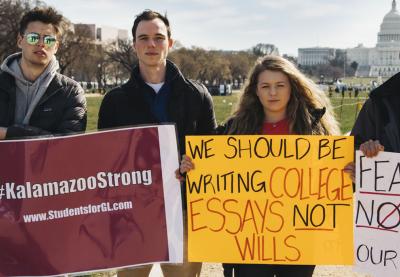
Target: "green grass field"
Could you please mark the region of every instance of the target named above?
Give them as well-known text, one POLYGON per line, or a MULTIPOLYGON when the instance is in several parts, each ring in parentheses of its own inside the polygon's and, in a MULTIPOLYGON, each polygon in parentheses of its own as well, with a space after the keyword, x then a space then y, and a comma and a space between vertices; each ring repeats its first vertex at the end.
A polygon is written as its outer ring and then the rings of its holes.
MULTIPOLYGON (((337 119, 341 125, 341 130, 343 134, 351 130, 362 103, 366 100, 366 94, 362 93, 358 98, 351 98, 347 95, 343 98, 338 94, 334 94, 331 100, 337 119)), ((214 96, 213 98, 216 116, 218 124, 224 122, 229 116, 235 107, 238 100, 239 93, 235 93, 229 96, 214 96)), ((103 96, 91 96, 87 97, 88 107, 88 122, 87 131, 95 131, 97 127, 98 110, 103 96)))
MULTIPOLYGON (((217 121, 219 124, 225 121, 226 118, 231 114, 232 110, 235 106, 238 99, 238 92, 229 96, 217 96, 213 97, 214 104, 217 121)), ((93 131, 97 130, 98 111, 103 97, 101 96, 94 96, 90 95, 87 99, 88 111, 88 120, 87 131, 93 131)))
POLYGON ((349 132, 352 128, 359 112, 366 98, 331 98, 331 102, 333 106, 337 121, 339 121, 342 134, 349 132))
POLYGON ((87 127, 87 131, 93 131, 97 130, 98 113, 101 102, 103 98, 103 96, 91 96, 86 98, 87 99, 88 117, 87 127))

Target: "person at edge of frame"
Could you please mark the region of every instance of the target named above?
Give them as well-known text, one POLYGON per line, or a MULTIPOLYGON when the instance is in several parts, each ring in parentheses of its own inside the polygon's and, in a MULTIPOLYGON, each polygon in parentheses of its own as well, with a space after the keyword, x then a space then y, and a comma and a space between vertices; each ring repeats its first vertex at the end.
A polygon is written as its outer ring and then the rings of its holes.
MULTIPOLYGON (((216 127, 216 123, 211 95, 203 85, 185 78, 175 64, 167 59, 168 53, 173 44, 170 26, 168 18, 153 10, 145 10, 137 16, 132 27, 133 43, 133 48, 138 58, 138 63, 132 70, 130 81, 108 92, 102 102, 99 113, 98 129, 112 128, 142 124, 154 124, 168 122, 176 123, 177 128, 179 147, 182 155, 185 148, 184 139, 185 135, 203 135, 214 134, 216 127)), ((201 263, 193 263, 187 262, 187 250, 186 241, 184 241, 184 264, 160 264, 164 276, 180 276, 184 277, 199 276, 201 269, 201 263)), ((151 270, 151 265, 118 270, 118 277, 133 276, 148 276, 151 270)))
MULTIPOLYGON (((59 65, 55 55, 60 45, 62 33, 63 16, 52 8, 34 8, 23 15, 19 25, 19 32, 17 38, 17 43, 21 51, 8 56, 0 66, 0 140, 10 140, 61 135, 66 135, 78 132, 85 132, 87 120, 86 100, 83 89, 77 82, 57 72, 59 65)), ((1 251, 10 263, 10 268, 16 267, 21 274, 27 276, 34 274, 39 275, 45 272, 57 272, 47 256, 43 251, 41 246, 32 239, 32 235, 27 228, 26 224, 19 223, 10 232, 11 239, 0 238, 3 242, 1 251), (35 255, 29 255, 33 251, 35 255), (31 252, 27 251, 28 246, 31 252), (32 272, 33 268, 37 271, 32 272)), ((15 211, 20 211, 23 201, 1 202, 1 213, 6 214, 10 217, 15 215, 17 222, 20 215, 15 211)))
MULTIPOLYGON (((340 132, 337 121, 335 120, 329 100, 325 95, 311 80, 306 77, 289 61, 279 56, 265 56, 257 61, 249 76, 248 83, 242 93, 237 110, 233 114, 228 120, 225 125, 218 129, 220 134, 231 135, 255 135, 259 134, 280 135, 294 134, 301 135, 338 135, 340 132)), ((235 264, 223 264, 225 277, 249 277, 253 276, 274 277, 312 277, 316 265, 235 264)), ((189 156, 183 155, 180 167, 176 177, 182 179, 182 175, 195 167, 189 156)))
MULTIPOLYGON (((369 158, 377 156, 380 151, 386 151, 400 153, 400 97, 398 90, 400 83, 400 73, 397 73, 381 85, 373 90, 372 90, 362 108, 351 131, 351 135, 354 136, 355 148, 360 150, 365 156, 369 158)), ((355 163, 349 163, 345 169, 355 184, 355 163)))

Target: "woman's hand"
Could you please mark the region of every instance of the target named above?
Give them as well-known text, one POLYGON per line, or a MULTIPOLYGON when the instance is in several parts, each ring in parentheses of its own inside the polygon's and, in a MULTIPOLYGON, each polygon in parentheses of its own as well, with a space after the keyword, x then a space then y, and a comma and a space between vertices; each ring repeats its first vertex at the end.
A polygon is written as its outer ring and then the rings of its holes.
POLYGON ((384 146, 382 146, 378 140, 372 141, 374 140, 369 140, 360 145, 360 150, 366 157, 371 158, 377 156, 380 151, 384 151, 384 146))
POLYGON ((191 158, 186 155, 182 155, 181 163, 180 164, 180 168, 175 171, 175 175, 178 180, 180 181, 184 181, 185 179, 184 174, 195 168, 191 158))

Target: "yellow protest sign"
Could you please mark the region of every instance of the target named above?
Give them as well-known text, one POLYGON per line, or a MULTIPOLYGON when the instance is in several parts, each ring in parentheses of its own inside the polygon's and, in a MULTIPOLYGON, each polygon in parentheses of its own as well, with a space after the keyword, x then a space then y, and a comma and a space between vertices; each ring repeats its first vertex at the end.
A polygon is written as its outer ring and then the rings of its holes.
POLYGON ((353 137, 337 136, 188 136, 186 140, 186 152, 193 160, 195 167, 186 177, 187 185, 188 229, 189 233, 188 246, 189 261, 238 263, 305 264, 353 264, 353 193, 351 180, 343 171, 344 166, 353 160, 353 137))

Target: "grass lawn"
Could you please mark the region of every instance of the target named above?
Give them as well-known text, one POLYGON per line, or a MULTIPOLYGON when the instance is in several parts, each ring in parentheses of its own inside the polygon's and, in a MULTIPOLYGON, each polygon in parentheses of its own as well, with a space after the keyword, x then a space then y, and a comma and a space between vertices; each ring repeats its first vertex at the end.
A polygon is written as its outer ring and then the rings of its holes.
POLYGON ((86 98, 87 99, 88 117, 87 127, 87 131, 93 131, 97 130, 98 113, 101 102, 103 98, 103 96, 91 96, 86 98))
MULTIPOLYGON (((233 108, 234 108, 238 98, 238 93, 227 96, 213 96, 214 105, 217 121, 219 124, 225 121, 226 118, 230 115, 233 108)), ((88 113, 88 118, 87 131, 93 131, 97 130, 98 111, 103 97, 99 96, 90 95, 87 99, 88 113)))
POLYGON ((367 99, 363 98, 332 98, 331 101, 332 105, 333 105, 336 118, 340 124, 342 134, 349 132, 352 128, 363 103, 367 99))
MULTIPOLYGON (((353 125, 360 108, 366 97, 366 93, 362 93, 358 98, 351 98, 347 95, 343 98, 338 94, 334 94, 331 100, 337 119, 340 122, 342 134, 350 131, 353 125), (361 103, 358 106, 357 103, 361 103)), ((224 122, 232 112, 238 100, 239 93, 235 93, 229 96, 213 96, 215 111, 218 124, 224 122)), ((103 96, 91 96, 87 97, 88 107, 88 122, 87 131, 93 131, 97 130, 97 126, 98 110, 103 96)))
POLYGON ((216 116, 217 123, 220 124, 224 122, 231 114, 235 108, 238 100, 239 98, 239 93, 237 93, 227 96, 213 96, 214 108, 216 116))

